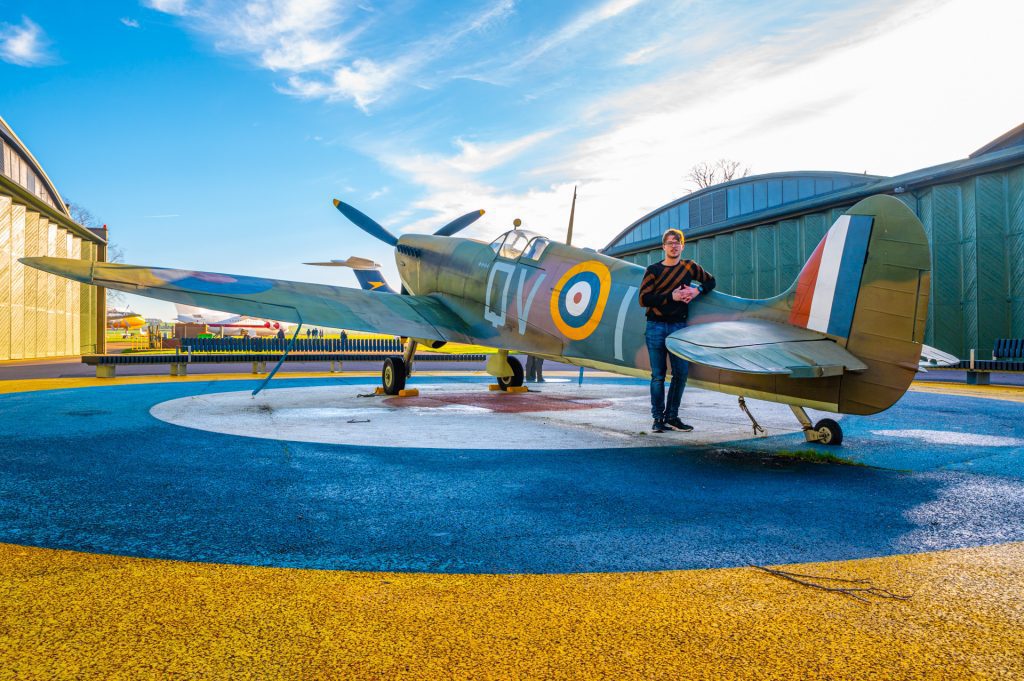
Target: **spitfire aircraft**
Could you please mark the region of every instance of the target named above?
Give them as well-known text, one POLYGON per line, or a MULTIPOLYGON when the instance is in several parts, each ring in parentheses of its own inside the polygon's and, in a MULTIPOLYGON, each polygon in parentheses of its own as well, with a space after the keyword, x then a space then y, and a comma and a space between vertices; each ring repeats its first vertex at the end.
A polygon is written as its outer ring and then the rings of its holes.
MULTIPOLYGON (((336 200, 335 206, 360 228, 396 248, 396 260, 403 287, 399 294, 237 275, 44 257, 21 259, 29 266, 81 282, 154 298, 291 322, 399 335, 408 338, 403 356, 386 357, 381 379, 388 395, 403 389, 418 343, 437 348, 451 341, 496 347, 485 367, 503 389, 523 384, 523 367, 508 351, 527 353, 565 363, 643 377, 651 375, 644 336, 645 312, 637 300, 644 268, 588 249, 571 247, 526 230, 511 230, 489 243, 451 236, 478 218, 482 211, 460 217, 431 235, 407 234, 398 238, 355 208, 336 200)), ((930 272, 930 252, 922 224, 904 204, 889 196, 873 196, 858 203, 835 221, 787 291, 769 299, 746 299, 714 291, 692 303, 688 326, 669 336, 668 350, 691 362, 690 383, 702 388, 748 397, 790 404, 808 440, 838 445, 843 433, 834 419, 824 419, 813 425, 803 408, 866 416, 887 409, 904 394, 917 370, 926 323, 930 272)))

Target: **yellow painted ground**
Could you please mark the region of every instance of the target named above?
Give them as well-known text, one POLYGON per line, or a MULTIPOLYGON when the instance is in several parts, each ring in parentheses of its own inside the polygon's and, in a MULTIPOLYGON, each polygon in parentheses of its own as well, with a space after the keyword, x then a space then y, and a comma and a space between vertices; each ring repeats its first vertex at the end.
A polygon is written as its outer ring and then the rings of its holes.
POLYGON ((915 381, 909 389, 914 392, 937 393, 942 394, 985 398, 1020 402, 1024 402, 1024 387, 1018 386, 990 385, 970 385, 955 383, 941 382, 915 381))
MULTIPOLYGON (((231 380, 258 380, 266 376, 247 373, 198 373, 192 375, 172 377, 166 374, 129 376, 110 378, 79 377, 8 380, 0 380, 0 394, 46 390, 142 384, 170 382, 201 382, 231 380)), ((358 377, 376 381, 380 380, 380 371, 346 371, 342 373, 316 372, 290 372, 276 375, 271 384, 291 379, 306 378, 343 378, 358 377)), ((416 376, 488 376, 484 371, 416 371, 416 376)), ((579 374, 574 371, 563 371, 559 372, 546 372, 547 376, 575 377, 579 374)), ((587 377, 604 376, 613 376, 602 372, 589 372, 587 377)))
POLYGON ((875 585, 913 596, 909 601, 875 600, 869 604, 788 582, 750 568, 648 573, 523 576, 478 576, 310 571, 173 562, 85 554, 0 544, 0 677, 22 679, 87 678, 314 678, 503 679, 514 678, 615 679, 750 678, 771 679, 1024 678, 1024 544, 793 567, 797 571, 844 578, 870 578, 875 585))

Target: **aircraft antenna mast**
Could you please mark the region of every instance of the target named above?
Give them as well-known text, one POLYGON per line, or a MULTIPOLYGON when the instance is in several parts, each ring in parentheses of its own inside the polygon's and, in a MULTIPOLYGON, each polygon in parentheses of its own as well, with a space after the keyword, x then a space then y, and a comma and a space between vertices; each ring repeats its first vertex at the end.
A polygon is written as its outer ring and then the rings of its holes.
POLYGON ((574 185, 574 193, 571 208, 569 219, 566 243, 566 245, 571 245, 572 239, 575 207, 577 192, 577 187, 574 185))

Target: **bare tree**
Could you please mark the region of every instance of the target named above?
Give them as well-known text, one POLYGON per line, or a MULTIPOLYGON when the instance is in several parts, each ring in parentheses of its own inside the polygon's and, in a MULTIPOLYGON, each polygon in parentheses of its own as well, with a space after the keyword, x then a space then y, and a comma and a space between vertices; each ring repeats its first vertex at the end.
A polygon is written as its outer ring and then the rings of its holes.
POLYGON ((750 166, 745 166, 739 161, 721 158, 715 161, 702 161, 692 166, 685 179, 696 186, 698 190, 732 180, 748 176, 750 172, 750 166))
MULTIPOLYGON (((72 219, 79 224, 86 227, 95 229, 101 227, 102 223, 83 205, 68 201, 67 206, 72 219)), ((124 258, 122 249, 112 242, 108 242, 107 249, 107 262, 123 262, 124 258)), ((108 303, 115 306, 125 304, 124 292, 108 289, 107 296, 108 303)))

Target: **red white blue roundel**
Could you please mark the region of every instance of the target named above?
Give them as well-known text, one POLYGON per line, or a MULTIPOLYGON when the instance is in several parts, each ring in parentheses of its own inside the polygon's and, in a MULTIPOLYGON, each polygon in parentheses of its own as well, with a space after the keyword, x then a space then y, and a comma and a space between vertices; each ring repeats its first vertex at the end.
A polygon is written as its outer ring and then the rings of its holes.
POLYGON ((567 337, 573 340, 581 340, 589 336, 600 322, 610 291, 610 274, 606 266, 597 261, 588 261, 577 265, 566 272, 555 287, 551 300, 551 314, 557 328, 567 337))

